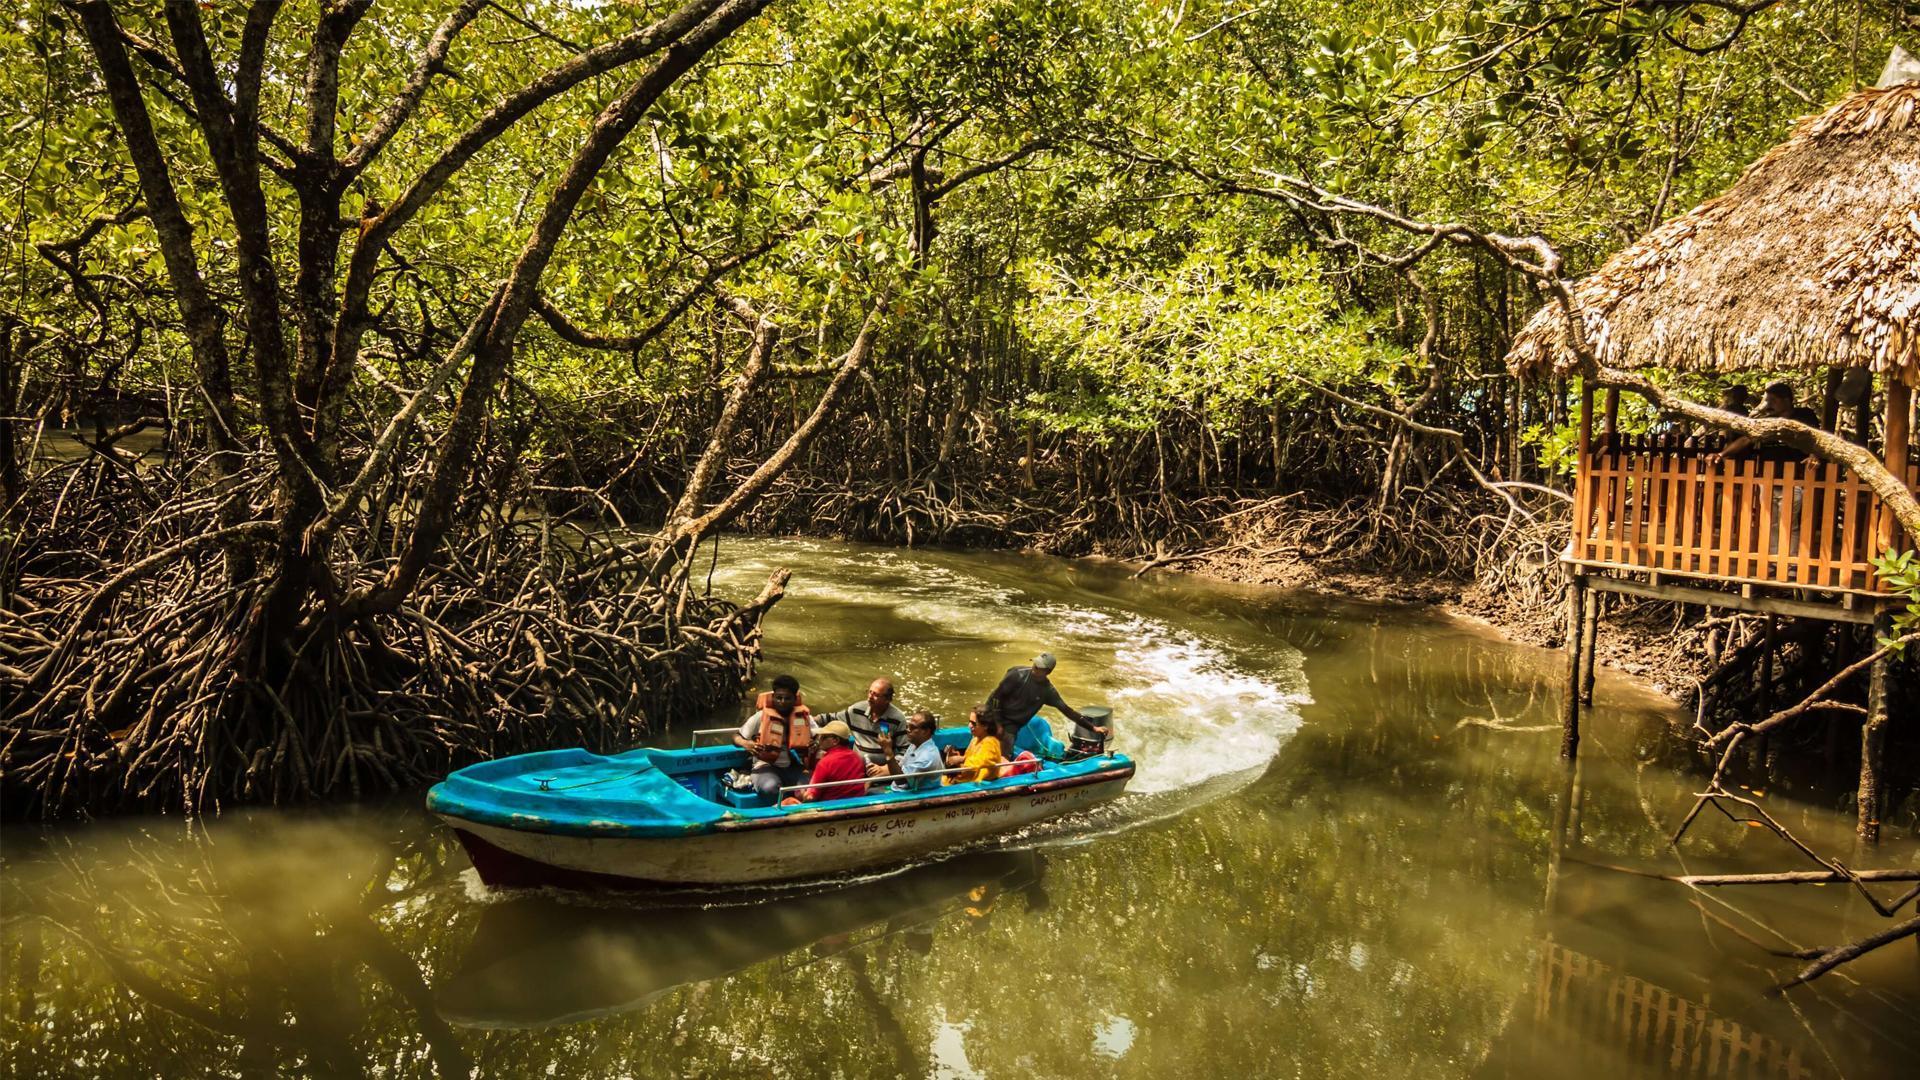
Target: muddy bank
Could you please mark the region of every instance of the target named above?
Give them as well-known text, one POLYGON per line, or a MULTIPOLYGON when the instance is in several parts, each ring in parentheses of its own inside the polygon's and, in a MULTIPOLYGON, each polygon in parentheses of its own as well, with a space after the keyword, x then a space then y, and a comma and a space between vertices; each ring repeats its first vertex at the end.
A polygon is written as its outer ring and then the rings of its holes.
MULTIPOLYGON (((1100 556, 1135 564, 1145 574, 1169 572, 1194 574, 1228 582, 1314 591, 1375 602, 1424 606, 1491 628, 1509 640, 1553 649, 1564 645, 1564 618, 1559 591, 1504 594, 1474 581, 1438 574, 1326 564, 1300 555, 1200 554, 1191 558, 1161 561, 1150 555, 1101 552, 1100 556)), ((1695 686, 1714 667, 1694 626, 1670 604, 1633 603, 1609 610, 1599 643, 1598 662, 1634 678, 1680 704, 1691 705, 1695 686)))

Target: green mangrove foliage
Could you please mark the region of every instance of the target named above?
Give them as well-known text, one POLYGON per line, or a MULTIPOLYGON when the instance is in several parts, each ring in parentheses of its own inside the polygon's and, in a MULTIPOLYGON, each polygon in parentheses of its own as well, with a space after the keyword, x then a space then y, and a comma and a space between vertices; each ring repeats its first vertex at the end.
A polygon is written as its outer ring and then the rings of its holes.
POLYGON ((1569 387, 1509 377, 1506 344, 1541 297, 1534 280, 1486 248, 1424 240, 1420 221, 1551 238, 1575 273, 1725 183, 1804 115, 1870 77, 1890 40, 1914 45, 1914 16, 1901 4, 1632 2, 1577 8, 1509 0, 1114 3, 1097 0, 724 0, 586 5, 553 0, 267 0, 249 5, 29 0, 0 29, 0 169, 8 183, 0 280, 0 658, 7 803, 35 810, 295 798, 403 784, 470 755, 556 741, 618 742, 655 716, 727 699, 752 661, 758 604, 701 596, 689 553, 724 527, 832 528, 879 539, 1043 540, 1057 550, 1147 552, 1242 498, 1296 494, 1293 541, 1341 556, 1463 572, 1547 520, 1569 419, 1569 387))
POLYGON ((1301 402, 1308 394, 1298 379, 1350 385, 1375 381, 1390 394, 1398 383, 1425 379, 1406 351, 1378 338, 1375 316, 1341 309, 1316 254, 1300 250, 1274 256, 1254 246, 1232 251, 1209 247, 1187 250, 1176 266, 1077 281, 1059 266, 1038 265, 1028 268, 1030 300, 1020 313, 1019 329, 1055 375, 1050 389, 1034 391, 1026 414, 1052 431, 1149 433, 1167 414, 1192 409, 1220 432, 1241 431, 1248 411, 1301 402))

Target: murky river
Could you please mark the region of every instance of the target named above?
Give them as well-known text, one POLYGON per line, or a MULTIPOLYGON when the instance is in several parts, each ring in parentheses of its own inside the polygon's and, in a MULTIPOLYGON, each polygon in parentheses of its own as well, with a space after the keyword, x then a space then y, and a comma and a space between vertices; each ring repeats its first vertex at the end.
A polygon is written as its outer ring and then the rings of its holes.
MULTIPOLYGON (((1698 892, 1605 866, 1691 872, 1801 868, 1772 836, 1715 817, 1675 856, 1662 839, 1689 804, 1694 781, 1659 763, 1664 702, 1603 674, 1576 788, 1556 762, 1558 657, 1420 614, 1164 576, 1136 582, 1116 567, 1017 557, 727 540, 715 586, 749 596, 772 565, 796 572, 770 623, 764 676, 791 670, 817 706, 856 700, 872 675, 893 675, 905 704, 961 716, 1006 667, 1045 647, 1062 657, 1056 680, 1073 701, 1110 704, 1141 770, 1130 795, 1098 812, 932 865, 805 890, 643 900, 484 893, 452 839, 409 799, 374 808, 234 813, 198 828, 155 817, 4 834, 0 1073, 10 1076, 378 1075, 382 1076, 1339 1077, 1911 1076, 1920 1058, 1920 963, 1909 941, 1783 999, 1764 992, 1800 964, 1770 952, 1850 940, 1885 923, 1840 887, 1698 892)), ((1847 853, 1850 819, 1829 807, 1770 800, 1799 833, 1847 853)), ((1878 865, 1912 865, 1916 849, 1893 843, 1870 857, 1878 865)))

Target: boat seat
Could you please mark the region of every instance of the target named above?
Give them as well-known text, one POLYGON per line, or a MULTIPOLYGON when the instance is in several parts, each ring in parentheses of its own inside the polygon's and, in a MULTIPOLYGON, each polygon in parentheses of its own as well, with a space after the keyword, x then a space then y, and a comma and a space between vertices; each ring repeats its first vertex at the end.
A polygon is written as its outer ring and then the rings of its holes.
POLYGON ((728 805, 738 808, 761 808, 768 805, 767 800, 757 791, 750 789, 744 791, 725 787, 723 791, 723 801, 728 805))

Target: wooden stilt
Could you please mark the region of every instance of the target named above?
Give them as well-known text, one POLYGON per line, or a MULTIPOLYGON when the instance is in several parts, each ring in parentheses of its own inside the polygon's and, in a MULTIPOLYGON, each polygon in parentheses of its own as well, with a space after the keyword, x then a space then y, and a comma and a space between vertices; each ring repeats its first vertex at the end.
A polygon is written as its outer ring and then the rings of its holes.
POLYGON ((1758 704, 1757 715, 1764 716, 1770 715, 1773 697, 1774 667, 1774 653, 1776 645, 1777 617, 1770 612, 1765 619, 1763 630, 1760 681, 1756 698, 1758 704))
POLYGON ((1561 756, 1570 761, 1576 758, 1579 737, 1580 689, 1581 678, 1585 585, 1584 576, 1574 575, 1569 577, 1566 647, 1568 663, 1561 713, 1563 732, 1561 756))
MULTIPOLYGON (((1769 612, 1766 616, 1763 630, 1761 663, 1754 715, 1764 717, 1772 714, 1774 674, 1774 659, 1777 631, 1777 616, 1769 612)), ((1763 736, 1758 739, 1750 741, 1748 747, 1749 760, 1756 767, 1764 766, 1769 736, 1763 736)))
POLYGON ((1596 593, 1584 602, 1585 616, 1583 628, 1584 638, 1580 648, 1581 663, 1580 700, 1583 704, 1592 704, 1595 681, 1597 632, 1601 616, 1602 596, 1596 593))
POLYGON ((1550 858, 1547 871, 1546 904, 1548 913, 1552 914, 1563 856, 1569 848, 1577 847, 1580 842, 1580 810, 1582 798, 1580 764, 1577 759, 1564 764, 1564 781, 1560 798, 1556 804, 1550 844, 1550 858))
MULTIPOLYGON (((1867 714, 1861 733, 1861 768, 1857 792, 1857 832, 1860 842, 1871 844, 1878 842, 1881 810, 1880 768, 1888 719, 1892 658, 1882 655, 1870 668, 1867 714)), ((1892 612, 1883 612, 1875 621, 1875 640, 1892 636, 1892 612)))

